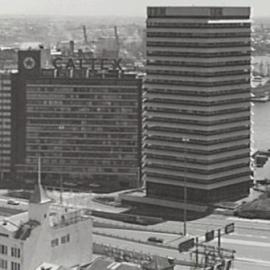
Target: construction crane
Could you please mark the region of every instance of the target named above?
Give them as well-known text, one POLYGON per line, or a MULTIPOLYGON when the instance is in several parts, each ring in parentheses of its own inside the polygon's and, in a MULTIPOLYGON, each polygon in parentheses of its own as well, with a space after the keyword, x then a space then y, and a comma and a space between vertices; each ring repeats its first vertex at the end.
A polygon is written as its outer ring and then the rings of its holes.
POLYGON ((86 26, 85 25, 81 26, 83 27, 83 31, 84 43, 86 46, 88 44, 88 40, 86 26))
POLYGON ((118 32, 117 26, 114 26, 114 31, 116 46, 116 53, 117 59, 119 57, 120 45, 119 37, 118 32))

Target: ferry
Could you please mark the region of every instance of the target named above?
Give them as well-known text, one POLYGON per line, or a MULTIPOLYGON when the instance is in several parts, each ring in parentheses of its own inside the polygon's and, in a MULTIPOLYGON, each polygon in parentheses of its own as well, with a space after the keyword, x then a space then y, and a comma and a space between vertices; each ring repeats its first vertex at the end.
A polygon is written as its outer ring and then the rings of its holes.
POLYGON ((255 95, 253 92, 251 99, 252 102, 265 102, 269 101, 269 95, 266 91, 265 93, 262 94, 261 92, 260 95, 255 95))
POLYGON ((252 81, 257 82, 262 82, 262 79, 264 79, 260 76, 254 76, 252 79, 252 81))
POLYGON ((263 96, 259 96, 255 97, 257 96, 251 98, 251 101, 254 102, 265 102, 269 101, 269 96, 267 95, 263 96))

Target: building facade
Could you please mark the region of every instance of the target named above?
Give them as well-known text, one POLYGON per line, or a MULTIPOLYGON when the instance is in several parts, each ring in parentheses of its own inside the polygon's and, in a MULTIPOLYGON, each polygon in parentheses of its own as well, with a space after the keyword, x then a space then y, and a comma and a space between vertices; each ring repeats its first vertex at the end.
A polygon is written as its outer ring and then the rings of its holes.
POLYGON ((0 72, 0 179, 1 181, 10 175, 11 169, 11 74, 8 72, 2 71, 4 72, 0 72))
POLYGON ((238 198, 248 194, 251 181, 250 158, 250 19, 250 9, 242 7, 149 7, 147 22, 147 75, 143 97, 143 180, 146 185, 147 195, 151 197, 167 198, 173 200, 183 200, 186 189, 188 201, 205 202, 212 202, 234 198, 238 198))
MULTIPOLYGON (((45 184, 57 184, 61 176, 64 182, 75 183, 93 184, 98 183, 111 189, 118 188, 127 188, 137 186, 140 175, 141 115, 141 83, 133 74, 121 74, 117 69, 105 70, 105 65, 110 65, 104 61, 102 63, 95 60, 96 69, 88 69, 81 64, 78 68, 74 59, 64 63, 59 63, 63 60, 59 59, 54 63, 56 69, 42 69, 38 70, 23 68, 19 69, 19 73, 14 76, 13 83, 13 104, 20 103, 13 115, 15 135, 13 147, 14 169, 17 174, 24 174, 26 178, 30 179, 38 157, 42 156, 42 161, 45 184)), ((29 56, 29 52, 23 52, 19 59, 22 64, 26 63, 24 59, 35 56, 29 56)))

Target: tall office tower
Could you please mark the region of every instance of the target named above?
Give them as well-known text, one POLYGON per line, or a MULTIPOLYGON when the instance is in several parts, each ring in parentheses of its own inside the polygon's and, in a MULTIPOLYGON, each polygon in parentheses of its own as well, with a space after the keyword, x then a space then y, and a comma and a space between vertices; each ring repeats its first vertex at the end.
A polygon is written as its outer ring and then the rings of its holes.
POLYGON ((147 22, 147 78, 145 84, 143 111, 143 179, 146 184, 147 196, 163 198, 174 200, 183 200, 187 196, 188 201, 195 201, 204 203, 237 198, 248 194, 251 180, 250 159, 250 9, 246 7, 149 7, 147 22))
POLYGON ((14 129, 13 152, 14 170, 20 175, 24 175, 25 179, 33 178, 38 156, 42 156, 42 171, 45 175, 43 183, 57 185, 62 178, 64 184, 77 185, 99 184, 109 189, 136 187, 140 176, 141 114, 141 81, 133 74, 125 74, 116 69, 115 62, 111 59, 94 59, 91 63, 91 59, 55 59, 54 63, 55 69, 45 69, 39 68, 39 51, 21 51, 19 55, 19 73, 13 76, 13 103, 19 105, 13 115, 14 129))
POLYGON ((0 180, 2 180, 6 177, 10 175, 11 169, 11 112, 11 84, 10 73, 6 71, 2 71, 0 74, 0 180))

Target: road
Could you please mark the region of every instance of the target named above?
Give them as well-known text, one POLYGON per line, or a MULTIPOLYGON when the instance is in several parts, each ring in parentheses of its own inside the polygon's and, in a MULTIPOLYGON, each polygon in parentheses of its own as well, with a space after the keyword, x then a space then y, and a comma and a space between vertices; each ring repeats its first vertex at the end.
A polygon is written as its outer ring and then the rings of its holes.
MULTIPOLYGON (((251 270, 257 269, 260 270, 270 269, 270 261, 269 257, 270 247, 270 221, 258 220, 251 220, 243 219, 235 217, 229 217, 217 215, 213 215, 190 223, 189 226, 191 232, 196 233, 203 232, 204 229, 214 229, 214 227, 222 227, 226 224, 233 222, 235 223, 235 227, 236 229, 234 233, 223 236, 221 243, 222 247, 227 248, 236 249, 236 260, 235 265, 236 269, 251 270), (254 267, 256 264, 256 268, 254 267)), ((216 244, 217 240, 216 239, 211 243, 216 244)))
MULTIPOLYGON (((188 222, 188 234, 192 236, 200 236, 201 241, 206 231, 214 229, 224 228, 226 224, 235 223, 235 231, 234 233, 222 236, 221 247, 236 250, 236 258, 233 269, 242 270, 270 270, 270 260, 269 256, 270 252, 270 221, 258 220, 250 220, 234 217, 230 217, 218 215, 210 215, 210 216, 194 221, 188 222)), ((125 230, 109 229, 103 229, 103 232, 127 237, 140 240, 146 240, 151 235, 164 239, 164 244, 173 243, 175 238, 176 245, 181 237, 178 235, 171 233, 166 234, 160 233, 143 232, 134 230, 129 230, 125 232, 125 230)), ((156 255, 176 256, 177 259, 183 257, 176 251, 174 252, 170 249, 162 249, 162 252, 154 246, 153 248, 146 245, 144 248, 141 244, 122 240, 115 240, 112 237, 107 240, 104 236, 102 241, 108 241, 112 243, 116 241, 119 246, 121 242, 124 245, 131 245, 135 248, 150 250, 157 253, 156 255)), ((165 230, 172 232, 182 231, 183 227, 183 223, 169 221, 164 223, 155 225, 148 226, 147 228, 152 228, 156 230, 165 230)), ((217 239, 215 239, 207 244, 217 246, 217 239)), ((97 236, 93 236, 95 240, 97 236)), ((101 235, 97 238, 100 239, 101 235)))

